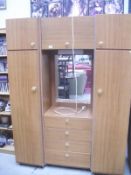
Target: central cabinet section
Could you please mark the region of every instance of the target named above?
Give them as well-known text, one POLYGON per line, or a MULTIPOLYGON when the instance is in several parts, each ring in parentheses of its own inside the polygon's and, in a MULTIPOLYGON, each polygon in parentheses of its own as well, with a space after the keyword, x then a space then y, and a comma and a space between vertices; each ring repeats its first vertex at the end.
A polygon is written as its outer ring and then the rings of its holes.
MULTIPOLYGON (((44 104, 43 108, 45 109, 44 114, 44 118, 43 122, 44 128, 44 143, 45 163, 49 164, 73 167, 86 168, 90 168, 91 158, 92 132, 92 88, 93 84, 92 80, 93 66, 93 51, 89 50, 74 50, 74 55, 72 54, 72 50, 66 49, 68 50, 49 50, 43 51, 43 63, 48 63, 43 69, 43 91, 44 97, 46 95, 47 99, 50 99, 50 103, 46 109, 44 104), (47 89, 45 85, 49 84, 48 91, 44 91, 47 89), (48 83, 44 75, 48 75, 48 83)), ((47 102, 45 99, 43 104, 47 102)))
POLYGON ((43 107, 44 111, 43 115, 44 131, 44 143, 45 163, 48 164, 65 166, 83 168, 91 168, 91 155, 92 133, 92 95, 93 77, 94 35, 94 17, 76 17, 74 18, 55 18, 43 19, 41 20, 42 28, 42 61, 43 65, 42 69, 43 85, 43 107), (48 85, 48 89, 46 85, 48 85))

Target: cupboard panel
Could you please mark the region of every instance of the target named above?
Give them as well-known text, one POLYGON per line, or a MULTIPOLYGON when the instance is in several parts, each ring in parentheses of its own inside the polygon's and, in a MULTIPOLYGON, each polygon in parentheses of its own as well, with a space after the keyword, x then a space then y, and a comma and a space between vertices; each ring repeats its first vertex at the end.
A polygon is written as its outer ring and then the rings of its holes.
POLYGON ((39 21, 37 19, 33 19, 29 18, 31 19, 15 19, 7 20, 6 26, 7 26, 6 32, 7 34, 7 40, 8 38, 7 44, 8 50, 21 50, 34 49, 38 49, 38 42, 39 25, 39 21))
POLYGON ((97 15, 96 18, 96 48, 119 49, 131 49, 131 37, 130 33, 131 29, 131 15, 120 15, 114 14, 116 15, 97 15))
POLYGON ((124 169, 125 155, 126 146, 127 142, 127 135, 129 115, 130 104, 131 94, 131 71, 130 67, 131 63, 131 54, 127 51, 121 51, 117 50, 111 51, 103 50, 96 50, 96 57, 94 67, 95 70, 94 75, 94 94, 93 115, 94 119, 93 120, 93 132, 92 155, 92 170, 93 172, 113 174, 122 174, 124 169))
POLYGON ((43 19, 41 20, 42 28, 42 49, 67 49, 71 48, 72 44, 72 35, 71 22, 71 18, 63 17, 61 18, 49 18, 43 19))
POLYGON ((73 49, 71 48, 80 49, 93 49, 94 47, 94 17, 75 17, 71 18, 64 17, 60 18, 54 18, 42 19, 42 49, 73 49))
POLYGON ((56 140, 53 138, 50 139, 46 138, 45 139, 45 151, 48 150, 66 151, 74 152, 85 153, 91 154, 91 142, 86 141, 88 142, 71 141, 73 140, 69 141, 68 139, 62 140, 56 140))
POLYGON ((50 142, 50 140, 54 140, 55 139, 56 141, 68 139, 70 141, 86 142, 91 141, 91 131, 87 130, 81 130, 65 129, 50 128, 46 128, 45 130, 45 134, 46 140, 47 138, 50 142))
POLYGON ((54 149, 53 151, 49 150, 51 151, 46 151, 45 154, 45 160, 47 164, 51 164, 64 166, 75 167, 86 168, 90 168, 90 154, 73 153, 71 152, 55 151, 54 149))
MULTIPOLYGON (((45 125, 46 127, 59 128, 68 128, 72 129, 85 130, 91 130, 92 128, 92 119, 90 118, 91 119, 87 118, 78 118, 68 117, 70 118, 64 117, 45 117, 45 125)), ((45 115, 47 115, 46 113, 45 115)))
POLYGON ((36 51, 10 51, 9 50, 8 55, 9 77, 11 97, 11 107, 13 123, 13 128, 15 144, 15 149, 17 162, 30 164, 33 165, 43 165, 43 145, 42 138, 41 111, 40 95, 39 78, 39 69, 38 52, 36 51))

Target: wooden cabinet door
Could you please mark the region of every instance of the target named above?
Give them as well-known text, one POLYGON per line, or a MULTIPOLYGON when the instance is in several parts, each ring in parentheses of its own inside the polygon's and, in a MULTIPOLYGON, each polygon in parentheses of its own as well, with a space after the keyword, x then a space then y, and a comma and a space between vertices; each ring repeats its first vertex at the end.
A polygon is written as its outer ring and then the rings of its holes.
POLYGON ((8 54, 9 77, 10 86, 11 108, 13 124, 13 131, 15 144, 15 148, 16 158, 17 162, 22 163, 34 165, 40 165, 40 166, 44 164, 43 159, 43 147, 42 134, 41 109, 40 96, 39 73, 39 64, 38 55, 37 51, 33 50, 35 51, 9 51, 8 54))
POLYGON ((50 18, 42 19, 41 24, 42 22, 42 49, 68 49, 72 48, 72 37, 71 18, 63 17, 61 18, 50 18))
POLYGON ((73 30, 74 38, 73 36, 74 40, 74 48, 77 49, 94 49, 94 44, 95 46, 94 39, 95 35, 94 34, 94 17, 88 16, 89 17, 85 16, 87 17, 74 17, 73 19, 73 23, 74 27, 73 25, 74 32, 73 30))
POLYGON ((131 37, 130 33, 131 29, 131 15, 118 15, 114 14, 116 15, 97 15, 96 18, 96 48, 101 48, 118 49, 131 49, 131 37))
POLYGON ((96 50, 96 57, 94 67, 94 91, 93 118, 94 116, 93 123, 93 135, 91 168, 93 172, 109 174, 123 174, 125 158, 125 153, 127 142, 128 123, 129 119, 129 114, 131 94, 131 55, 128 51, 112 50, 106 51, 108 50, 96 50))
POLYGON ((62 17, 64 18, 54 18, 42 19, 42 49, 73 49, 71 48, 80 49, 93 49, 94 47, 94 18, 92 17, 80 17, 66 18, 62 17))
POLYGON ((7 20, 6 26, 7 30, 7 44, 8 50, 17 50, 38 49, 38 42, 39 25, 39 21, 36 19, 31 18, 29 19, 13 19, 7 20))

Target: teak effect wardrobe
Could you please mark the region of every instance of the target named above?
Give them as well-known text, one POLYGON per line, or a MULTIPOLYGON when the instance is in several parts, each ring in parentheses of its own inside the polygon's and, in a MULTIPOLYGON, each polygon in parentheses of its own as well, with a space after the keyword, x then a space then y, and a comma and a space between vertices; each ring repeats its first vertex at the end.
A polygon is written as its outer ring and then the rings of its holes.
POLYGON ((127 138, 129 114, 131 94, 131 37, 130 33, 131 29, 131 15, 100 15, 95 17, 81 17, 67 18, 25 19, 15 19, 7 20, 7 34, 8 56, 9 77, 12 114, 16 157, 17 162, 22 163, 42 166, 46 164, 85 168, 89 168, 93 173, 114 174, 122 174, 124 170, 125 154, 127 142, 127 138), (74 28, 74 49, 81 49, 93 53, 94 57, 93 72, 93 84, 92 103, 88 107, 88 111, 69 117, 61 117, 53 112, 54 105, 62 105, 56 103, 55 98, 54 67, 54 55, 61 49, 65 50, 72 49, 72 21, 74 28))

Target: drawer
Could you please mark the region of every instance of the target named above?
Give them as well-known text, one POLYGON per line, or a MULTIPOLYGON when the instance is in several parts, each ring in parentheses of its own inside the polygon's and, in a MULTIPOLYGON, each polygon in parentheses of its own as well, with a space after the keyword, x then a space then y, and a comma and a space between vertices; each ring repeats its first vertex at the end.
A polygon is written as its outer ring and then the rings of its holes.
POLYGON ((74 129, 91 130, 92 126, 92 119, 90 118, 81 118, 65 117, 56 117, 52 116, 54 117, 45 117, 45 127, 58 128, 69 128, 74 129))
POLYGON ((65 166, 73 167, 86 168, 90 168, 90 154, 84 154, 78 153, 66 152, 62 151, 64 152, 51 150, 49 151, 45 151, 45 163, 50 164, 65 166))
POLYGON ((69 129, 65 129, 49 128, 45 128, 45 140, 49 139, 47 140, 51 141, 52 140, 59 141, 63 140, 63 141, 67 140, 65 141, 71 141, 86 142, 91 141, 91 131, 89 130, 79 130, 69 129))
POLYGON ((49 150, 64 151, 77 152, 82 153, 86 153, 91 154, 91 142, 75 142, 64 140, 66 141, 61 140, 63 141, 58 140, 60 141, 57 141, 53 139, 51 140, 47 138, 46 140, 45 138, 45 150, 49 150))

